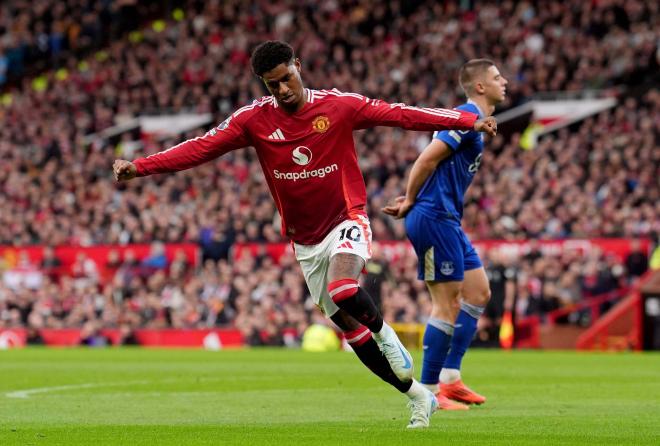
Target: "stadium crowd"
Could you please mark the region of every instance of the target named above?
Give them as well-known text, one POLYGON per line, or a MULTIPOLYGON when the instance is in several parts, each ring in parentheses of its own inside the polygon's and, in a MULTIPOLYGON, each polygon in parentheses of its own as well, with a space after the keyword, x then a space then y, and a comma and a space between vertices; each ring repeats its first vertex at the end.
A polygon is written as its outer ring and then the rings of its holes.
MULTIPOLYGON (((658 69, 659 55, 654 27, 660 15, 656 2, 625 1, 499 2, 462 10, 457 3, 340 1, 323 2, 257 1, 170 2, 180 7, 166 23, 147 24, 124 39, 86 39, 86 50, 99 49, 93 56, 56 57, 52 35, 68 17, 67 11, 81 11, 80 22, 98 31, 109 23, 105 17, 131 1, 102 2, 108 14, 89 9, 90 2, 43 2, 32 13, 2 9, 0 28, 7 30, 0 44, 0 76, 13 66, 7 59, 19 41, 48 41, 48 55, 26 51, 30 58, 50 58, 56 69, 24 77, 0 96, 0 244, 92 245, 191 241, 202 246, 204 264, 197 274, 181 261, 162 267, 145 267, 136 259, 114 259, 118 269, 108 283, 94 276, 94 265, 81 259, 79 271, 54 277, 35 265, 39 286, 7 283, 7 270, 0 288, 0 325, 77 326, 89 321, 101 325, 197 327, 234 323, 254 343, 281 343, 283 327, 299 332, 309 322, 311 309, 301 275, 293 259, 285 256, 278 266, 264 256, 230 263, 230 250, 237 242, 281 242, 278 217, 253 150, 238 151, 192 171, 114 185, 109 167, 116 157, 132 157, 162 149, 205 131, 200 128, 163 141, 134 143, 135 134, 127 133, 116 139, 86 137, 144 113, 211 112, 216 122, 265 92, 249 71, 249 51, 257 42, 274 37, 290 41, 300 56, 308 88, 337 88, 397 102, 429 106, 454 106, 462 101, 455 81, 457 68, 468 58, 489 55, 510 79, 506 107, 517 105, 542 92, 596 89, 641 84, 658 69)), ((521 150, 519 136, 490 140, 465 207, 465 228, 476 238, 654 237, 660 229, 659 155, 660 91, 652 88, 641 97, 625 99, 618 107, 542 138, 534 150, 521 150)), ((493 254, 488 271, 503 270, 514 283, 521 314, 541 313, 581 298, 595 282, 603 290, 627 280, 627 268, 606 257, 571 258, 551 257, 504 260, 493 254)), ((368 206, 375 240, 405 240, 403 225, 380 214, 380 207, 403 192, 405 174, 430 135, 382 128, 356 134, 356 145, 367 184, 368 206)), ((377 258, 372 263, 383 267, 373 279, 387 319, 413 322, 427 314, 428 296, 416 278, 412 256, 394 265, 377 258)), ((67 30, 65 51, 76 46, 67 30)))
MULTIPOLYGON (((119 327, 129 332, 137 328, 205 328, 233 326, 241 330, 249 343, 255 345, 278 345, 295 343, 317 314, 298 265, 291 253, 284 253, 277 263, 265 253, 247 254, 244 250, 238 258, 207 259, 197 271, 182 252, 176 253, 172 261, 167 261, 160 243, 153 243, 150 255, 140 260, 128 249, 122 258, 116 250, 109 253, 101 275, 99 265, 83 254, 79 254, 72 266, 64 270, 51 248, 46 248, 41 264, 33 264, 23 250, 14 266, 7 267, 0 283, 0 327, 60 328, 69 327, 119 327)), ((491 248, 483 257, 491 285, 492 299, 481 322, 481 341, 495 341, 500 320, 506 306, 511 307, 519 319, 535 315, 542 318, 550 311, 619 289, 644 273, 648 267, 648 257, 638 247, 623 261, 596 249, 586 253, 571 250, 559 253, 541 252, 540 247, 533 244, 529 251, 515 256, 491 248)), ((416 258, 409 250, 393 263, 376 244, 373 257, 362 278, 362 285, 379 303, 386 319, 392 322, 415 323, 423 321, 430 310, 430 298, 423 282, 416 280, 416 258)), ((589 321, 572 319, 572 323, 584 323, 589 321)))
MULTIPOLYGON (((39 164, 2 139, 0 147, 6 148, 0 166, 0 184, 4 193, 0 196, 0 244, 28 245, 41 243, 75 245, 146 243, 156 240, 168 242, 192 241, 202 243, 206 257, 217 259, 223 256, 234 242, 256 241, 281 242, 278 216, 253 151, 240 151, 189 172, 137 181, 115 187, 108 173, 114 155, 112 151, 91 151, 84 159, 59 151, 48 159, 49 150, 36 149, 45 159, 39 164)), ((465 228, 477 238, 648 237, 659 231, 660 199, 657 185, 659 158, 657 147, 660 95, 658 90, 652 90, 639 102, 631 98, 617 109, 588 119, 574 131, 564 130, 542 138, 535 150, 521 150, 517 136, 508 141, 498 137, 489 143, 465 207, 465 228)), ((390 129, 378 129, 380 141, 373 149, 364 149, 361 162, 366 179, 373 233, 376 240, 405 239, 403 225, 380 214, 380 207, 403 192, 405 174, 418 152, 412 140, 427 139, 427 134, 403 133, 390 129)), ((376 133, 364 134, 368 140, 376 133)))
POLYGON ((102 48, 113 40, 121 38, 125 32, 137 29, 143 20, 164 13, 165 9, 162 2, 129 0, 84 0, 80 1, 32 0, 14 0, 0 3, 0 76, 0 86, 8 82, 18 81, 24 76, 47 68, 61 66, 69 58, 73 61, 96 49, 102 48))

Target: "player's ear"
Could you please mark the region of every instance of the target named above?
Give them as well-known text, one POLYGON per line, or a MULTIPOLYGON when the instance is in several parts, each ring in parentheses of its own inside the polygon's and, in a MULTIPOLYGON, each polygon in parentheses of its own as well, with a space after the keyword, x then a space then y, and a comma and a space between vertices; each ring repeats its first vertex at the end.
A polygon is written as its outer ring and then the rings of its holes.
POLYGON ((294 65, 300 75, 301 72, 301 63, 299 58, 296 58, 294 61, 294 65))
POLYGON ((474 85, 474 91, 478 94, 484 94, 485 92, 485 87, 484 82, 480 81, 476 81, 474 85))

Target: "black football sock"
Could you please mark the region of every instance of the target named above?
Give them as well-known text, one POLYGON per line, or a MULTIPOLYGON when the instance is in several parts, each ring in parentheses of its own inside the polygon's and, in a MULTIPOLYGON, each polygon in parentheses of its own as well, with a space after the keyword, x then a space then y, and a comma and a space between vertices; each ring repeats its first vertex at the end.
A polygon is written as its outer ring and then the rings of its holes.
POLYGON ((372 337, 370 331, 364 326, 352 331, 348 331, 344 333, 348 343, 354 351, 363 364, 384 381, 388 383, 404 394, 412 387, 412 380, 402 381, 395 375, 389 363, 380 350, 378 346, 372 337))
POLYGON ((370 332, 379 333, 383 326, 383 318, 370 295, 360 287, 355 279, 342 279, 330 283, 328 286, 328 291, 335 304, 340 308, 345 311, 362 324, 369 328, 370 332))

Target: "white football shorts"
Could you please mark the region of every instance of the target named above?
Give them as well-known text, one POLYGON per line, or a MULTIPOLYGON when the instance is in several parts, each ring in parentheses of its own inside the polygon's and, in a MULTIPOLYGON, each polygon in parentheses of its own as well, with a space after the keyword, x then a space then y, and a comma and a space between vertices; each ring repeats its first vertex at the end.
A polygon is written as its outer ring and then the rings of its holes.
POLYGON ((295 256, 300 265, 306 282, 314 302, 328 318, 335 314, 338 308, 329 295, 327 290, 328 282, 327 276, 330 260, 337 253, 349 253, 361 257, 366 263, 371 257, 371 251, 372 235, 368 218, 360 215, 353 219, 345 220, 330 231, 321 243, 314 245, 302 245, 294 243, 295 256))

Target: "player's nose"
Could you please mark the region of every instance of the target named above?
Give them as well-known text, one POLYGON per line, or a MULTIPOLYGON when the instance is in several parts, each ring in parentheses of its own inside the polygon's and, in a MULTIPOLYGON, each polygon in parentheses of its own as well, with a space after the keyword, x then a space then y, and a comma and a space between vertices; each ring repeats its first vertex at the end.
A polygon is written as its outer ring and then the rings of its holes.
POLYGON ((281 82, 279 84, 278 91, 281 97, 282 96, 286 96, 289 94, 290 90, 286 84, 287 83, 281 82))

